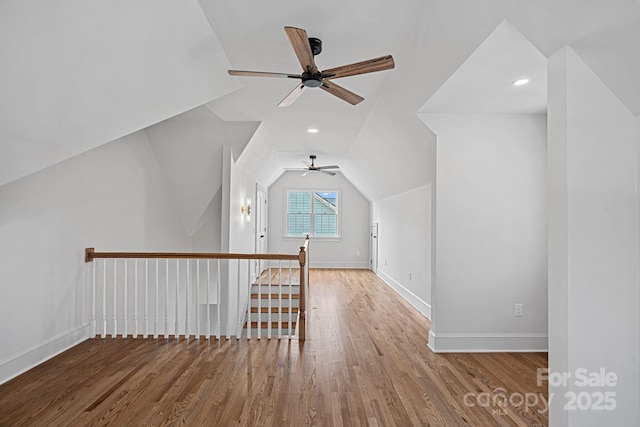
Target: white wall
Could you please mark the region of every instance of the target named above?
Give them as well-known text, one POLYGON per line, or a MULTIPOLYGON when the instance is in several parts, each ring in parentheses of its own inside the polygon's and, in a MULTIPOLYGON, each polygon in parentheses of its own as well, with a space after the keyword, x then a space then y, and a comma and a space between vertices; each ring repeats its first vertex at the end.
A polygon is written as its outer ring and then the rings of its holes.
POLYGON ((176 3, 150 0, 114 5, 97 1, 69 0, 54 3, 7 0, 0 3, 0 62, 6 65, 0 68, 0 81, 12 83, 3 85, 3 101, 0 105, 0 145, 5 149, 0 157, 0 183, 6 183, 148 126, 229 93, 242 86, 237 79, 218 78, 231 68, 224 52, 197 2, 193 0, 176 3))
POLYGON ((432 185, 430 184, 372 203, 372 222, 379 224, 378 245, 378 269, 377 274, 387 283, 426 316, 431 318, 431 270, 432 220, 431 216, 432 206, 432 185))
POLYGON ((221 252, 221 234, 222 230, 221 223, 222 199, 222 189, 219 188, 205 211, 201 220, 201 224, 196 231, 191 237, 192 241, 192 250, 196 252, 221 252))
POLYGON ((437 135, 436 198, 436 279, 432 287, 432 327, 429 344, 434 351, 490 351, 547 350, 546 155, 546 116, 537 115, 427 114, 422 117, 437 135), (523 317, 514 317, 515 303, 523 304, 523 317))
MULTIPOLYGON (((223 252, 242 253, 255 253, 255 245, 254 222, 251 214, 247 215, 241 212, 241 206, 255 205, 256 181, 252 176, 236 164, 230 146, 224 146, 224 156, 225 170, 228 170, 229 181, 223 180, 223 192, 228 184, 228 202, 221 207, 225 210, 223 216, 222 233, 227 234, 222 240, 228 239, 228 247, 223 247, 223 252)), ((221 311, 223 318, 229 317, 237 323, 229 325, 229 333, 234 336, 241 333, 250 284, 249 277, 254 278, 257 274, 255 261, 241 260, 239 266, 235 260, 225 263, 222 268, 222 283, 228 283, 222 289, 222 301, 228 301, 228 306, 222 306, 221 311)))
POLYGON ((550 424, 575 426, 640 425, 640 376, 638 363, 640 326, 638 278, 640 253, 638 247, 638 121, 571 48, 564 48, 552 57, 549 64, 549 190, 549 246, 550 353, 549 368, 552 373, 571 375, 565 387, 551 384, 550 391, 554 396, 550 414, 550 424), (565 410, 566 393, 577 395, 584 392, 590 397, 603 392, 614 392, 615 410, 595 411, 565 410), (582 387, 575 381, 578 368, 599 374, 601 368, 618 376, 617 384, 612 387, 582 387))
POLYGON ((269 253, 298 253, 303 240, 299 238, 293 239, 284 237, 285 232, 286 190, 291 189, 340 190, 341 194, 340 205, 341 219, 340 228, 341 238, 337 240, 316 238, 311 240, 310 251, 310 267, 357 268, 369 268, 370 203, 354 186, 339 173, 334 176, 330 176, 318 173, 312 173, 302 177, 300 172, 289 171, 283 174, 268 190, 269 207, 268 211, 269 237, 269 253))
POLYGON ((203 222, 203 215, 222 184, 222 160, 223 146, 244 143, 248 141, 257 127, 257 122, 227 122, 222 120, 206 107, 201 106, 148 127, 145 131, 158 161, 165 175, 177 207, 180 213, 186 230, 191 236, 203 222))
POLYGON ((137 132, 31 175, 0 187, 0 263, 2 294, 0 301, 0 322, 3 334, 3 344, 0 348, 0 382, 12 377, 74 344, 88 336, 87 289, 83 280, 86 269, 84 261, 84 247, 94 247, 98 250, 189 250, 189 240, 167 192, 165 181, 144 133, 137 132))
POLYGON ((229 252, 255 253, 255 223, 254 219, 255 211, 256 189, 256 181, 254 177, 241 168, 234 164, 232 168, 230 199, 230 230, 229 228, 230 239, 229 252), (252 214, 246 215, 241 213, 241 206, 251 204, 252 214))

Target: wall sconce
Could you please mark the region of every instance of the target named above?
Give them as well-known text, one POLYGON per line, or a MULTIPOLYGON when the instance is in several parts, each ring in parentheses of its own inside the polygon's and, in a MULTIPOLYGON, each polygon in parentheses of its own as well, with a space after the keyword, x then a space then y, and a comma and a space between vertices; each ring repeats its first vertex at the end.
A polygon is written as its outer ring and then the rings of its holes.
POLYGON ((249 221, 250 219, 251 208, 250 203, 251 205, 251 200, 249 199, 246 200, 246 205, 242 206, 241 207, 241 213, 246 216, 246 221, 249 221))

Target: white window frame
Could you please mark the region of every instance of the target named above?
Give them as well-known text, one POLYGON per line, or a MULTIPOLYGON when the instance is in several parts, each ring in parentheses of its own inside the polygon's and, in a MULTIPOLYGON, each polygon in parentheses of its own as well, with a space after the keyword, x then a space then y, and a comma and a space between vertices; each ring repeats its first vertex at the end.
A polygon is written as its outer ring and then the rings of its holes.
POLYGON ((341 237, 341 220, 342 200, 341 190, 337 189, 319 189, 297 188, 290 188, 285 189, 284 200, 284 237, 286 239, 298 239, 302 236, 295 236, 289 235, 289 226, 288 222, 289 216, 289 194, 293 192, 304 192, 311 193, 312 199, 310 217, 310 236, 315 239, 330 240, 339 240, 341 237), (323 193, 327 192, 331 192, 336 193, 336 202, 337 206, 336 215, 336 236, 314 236, 314 212, 313 193, 323 193))

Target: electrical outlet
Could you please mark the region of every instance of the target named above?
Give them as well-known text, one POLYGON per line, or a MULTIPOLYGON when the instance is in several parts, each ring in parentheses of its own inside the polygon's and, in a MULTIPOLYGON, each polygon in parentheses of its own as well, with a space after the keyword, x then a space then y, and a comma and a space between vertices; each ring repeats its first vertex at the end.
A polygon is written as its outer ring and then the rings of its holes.
POLYGON ((413 280, 412 279, 412 274, 413 273, 409 272, 409 281, 413 280))
POLYGON ((358 251, 360 250, 356 251, 356 256, 360 256, 360 251, 358 251))
POLYGON ((514 306, 514 317, 522 317, 523 315, 523 304, 521 303, 516 303, 514 306))

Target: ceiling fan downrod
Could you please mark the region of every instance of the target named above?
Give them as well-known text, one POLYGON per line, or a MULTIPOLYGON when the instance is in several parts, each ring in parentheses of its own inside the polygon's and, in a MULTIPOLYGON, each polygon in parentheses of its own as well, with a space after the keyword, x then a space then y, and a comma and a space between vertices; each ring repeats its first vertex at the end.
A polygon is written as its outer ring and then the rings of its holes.
POLYGON ((313 56, 315 56, 319 55, 322 51, 322 42, 320 39, 311 37, 309 38, 308 38, 311 49, 313 56))

